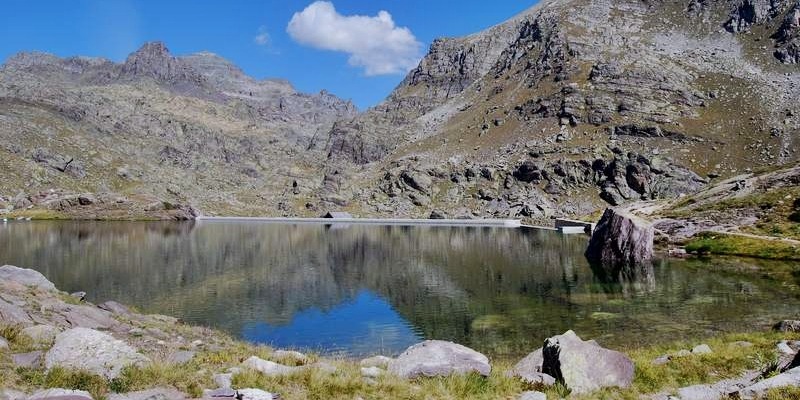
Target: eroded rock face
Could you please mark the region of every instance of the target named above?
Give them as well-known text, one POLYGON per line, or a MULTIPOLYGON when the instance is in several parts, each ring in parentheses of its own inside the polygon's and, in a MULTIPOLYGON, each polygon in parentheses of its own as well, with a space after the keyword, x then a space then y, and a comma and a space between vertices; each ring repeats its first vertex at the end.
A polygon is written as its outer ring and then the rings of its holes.
POLYGON ((81 369, 112 379, 118 376, 124 367, 130 365, 140 366, 151 361, 124 342, 116 339, 105 333, 86 328, 73 328, 58 335, 54 345, 47 353, 45 359, 45 366, 49 369, 57 366, 66 368, 81 369))
POLYGON ((403 378, 410 379, 421 377, 447 376, 455 374, 465 374, 474 372, 484 376, 489 376, 491 369, 488 358, 484 355, 464 346, 447 341, 429 340, 410 347, 398 357, 389 363, 389 372, 403 378))
POLYGON ((590 262, 612 267, 640 265, 651 262, 653 255, 653 241, 655 232, 652 224, 629 213, 616 209, 608 208, 604 213, 594 232, 585 255, 590 262))
POLYGON ((593 341, 583 341, 572 330, 561 335, 552 337, 547 339, 543 348, 543 360, 542 371, 554 377, 558 381, 562 382, 574 393, 588 393, 606 387, 618 387, 625 388, 631 385, 634 373, 634 365, 630 358, 619 352, 603 348, 593 341))

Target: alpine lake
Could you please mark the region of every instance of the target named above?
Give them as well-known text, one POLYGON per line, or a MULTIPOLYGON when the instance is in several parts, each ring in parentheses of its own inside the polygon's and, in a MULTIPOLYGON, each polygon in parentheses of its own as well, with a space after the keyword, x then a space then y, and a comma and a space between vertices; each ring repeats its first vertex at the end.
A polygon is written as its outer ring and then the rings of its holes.
POLYGON ((800 309, 800 278, 793 264, 738 258, 659 259, 652 265, 610 276, 589 265, 583 255, 589 237, 583 235, 565 236, 551 231, 517 228, 282 224, 251 222, 144 222, 13 221, 0 225, 0 263, 39 270, 63 291, 87 291, 87 300, 96 303, 112 299, 145 312, 172 315, 189 323, 221 329, 243 340, 279 347, 352 357, 378 354, 393 355, 424 339, 452 340, 494 357, 520 357, 540 346, 544 339, 571 329, 585 339, 594 339, 608 347, 647 345, 661 341, 707 337, 730 332, 762 331, 778 320, 797 316, 800 309))

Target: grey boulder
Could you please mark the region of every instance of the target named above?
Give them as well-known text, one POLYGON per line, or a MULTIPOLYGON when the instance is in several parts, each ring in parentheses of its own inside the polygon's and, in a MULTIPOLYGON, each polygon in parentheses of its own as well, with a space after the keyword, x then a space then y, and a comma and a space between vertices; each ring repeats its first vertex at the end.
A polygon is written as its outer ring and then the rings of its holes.
POLYGON ((0 281, 12 281, 26 286, 30 286, 49 291, 56 290, 55 285, 44 277, 41 273, 30 269, 26 269, 8 265, 0 266, 0 281))
POLYGON ((243 400, 272 400, 281 398, 278 395, 258 389, 253 389, 250 388, 246 389, 241 389, 237 391, 237 398, 243 400))
POLYGON ((740 390, 736 394, 738 399, 752 399, 759 398, 770 390, 790 386, 796 387, 800 385, 800 367, 797 367, 770 378, 762 380, 752 385, 746 387, 740 390))
POLYGON ((488 358, 484 355, 476 351, 461 345, 445 341, 429 340, 410 347, 398 357, 389 363, 388 371, 393 374, 408 379, 424 377, 447 376, 457 374, 477 373, 484 376, 489 376, 491 369, 488 358))
POLYGON ((54 341, 56 337, 60 332, 58 328, 48 325, 36 325, 30 327, 24 328, 21 332, 31 338, 34 342, 39 343, 46 344, 50 344, 54 341))
POLYGON ((552 376, 558 381, 563 383, 574 393, 579 394, 588 393, 606 387, 615 387, 626 388, 631 385, 634 374, 634 365, 631 359, 619 352, 603 348, 593 341, 584 341, 571 330, 563 334, 549 338, 545 342, 543 349, 543 361, 542 372, 552 376))
POLYGON ((12 357, 12 361, 16 367, 30 368, 39 368, 42 366, 44 353, 41 351, 32 351, 34 352, 13 354, 12 357))
POLYGON ((268 376, 277 376, 288 375, 300 372, 304 370, 304 367, 292 367, 265 360, 255 356, 252 356, 243 362, 243 366, 250 368, 268 376))
POLYGON ((518 398, 518 400, 547 400, 547 398, 546 394, 541 392, 535 391, 526 391, 521 394, 518 398))
POLYGON ((390 363, 391 363, 392 359, 388 357, 378 355, 380 356, 375 356, 364 359, 360 361, 360 367, 377 367, 387 369, 390 363))
POLYGON ((648 263, 653 259, 653 245, 655 230, 652 224, 636 216, 622 210, 609 208, 605 211, 592 236, 585 255, 590 262, 610 266, 633 266, 648 263))
POLYGON ((60 367, 85 370, 111 379, 116 378, 124 367, 132 365, 140 366, 151 361, 123 341, 116 339, 105 333, 86 328, 73 328, 58 335, 54 345, 48 352, 45 358, 45 364, 46 368, 60 367))

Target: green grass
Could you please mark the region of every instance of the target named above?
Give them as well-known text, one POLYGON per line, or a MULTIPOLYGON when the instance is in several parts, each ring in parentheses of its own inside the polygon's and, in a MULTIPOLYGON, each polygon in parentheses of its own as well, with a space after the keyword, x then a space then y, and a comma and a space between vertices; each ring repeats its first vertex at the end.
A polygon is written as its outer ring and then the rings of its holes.
POLYGON ((741 256, 767 259, 786 260, 800 260, 800 246, 785 242, 774 240, 767 240, 713 232, 704 232, 696 235, 685 244, 685 247, 688 252, 695 252, 701 254, 711 254, 741 256))

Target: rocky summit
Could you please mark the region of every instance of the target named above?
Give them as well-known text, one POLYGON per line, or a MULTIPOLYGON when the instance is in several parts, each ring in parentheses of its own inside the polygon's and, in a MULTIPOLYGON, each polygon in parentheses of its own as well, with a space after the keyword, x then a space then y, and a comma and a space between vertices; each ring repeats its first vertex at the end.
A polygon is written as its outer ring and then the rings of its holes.
POLYGON ((535 222, 558 216, 590 215, 601 209, 640 200, 672 198, 702 190, 712 179, 736 176, 759 166, 796 163, 800 121, 800 54, 800 4, 795 0, 638 1, 545 0, 510 20, 470 36, 435 40, 426 56, 382 103, 359 114, 350 102, 326 93, 299 94, 287 81, 252 79, 227 60, 207 52, 175 57, 162 43, 148 43, 121 63, 86 57, 59 58, 42 53, 24 53, 8 59, 0 71, 0 171, 0 208, 12 213, 28 209, 45 210, 49 216, 190 218, 195 214, 231 215, 316 216, 329 209, 346 209, 360 216, 439 217, 513 217, 535 222), (79 195, 91 195, 104 201, 82 204, 79 195), (64 195, 36 202, 53 191, 64 195))

